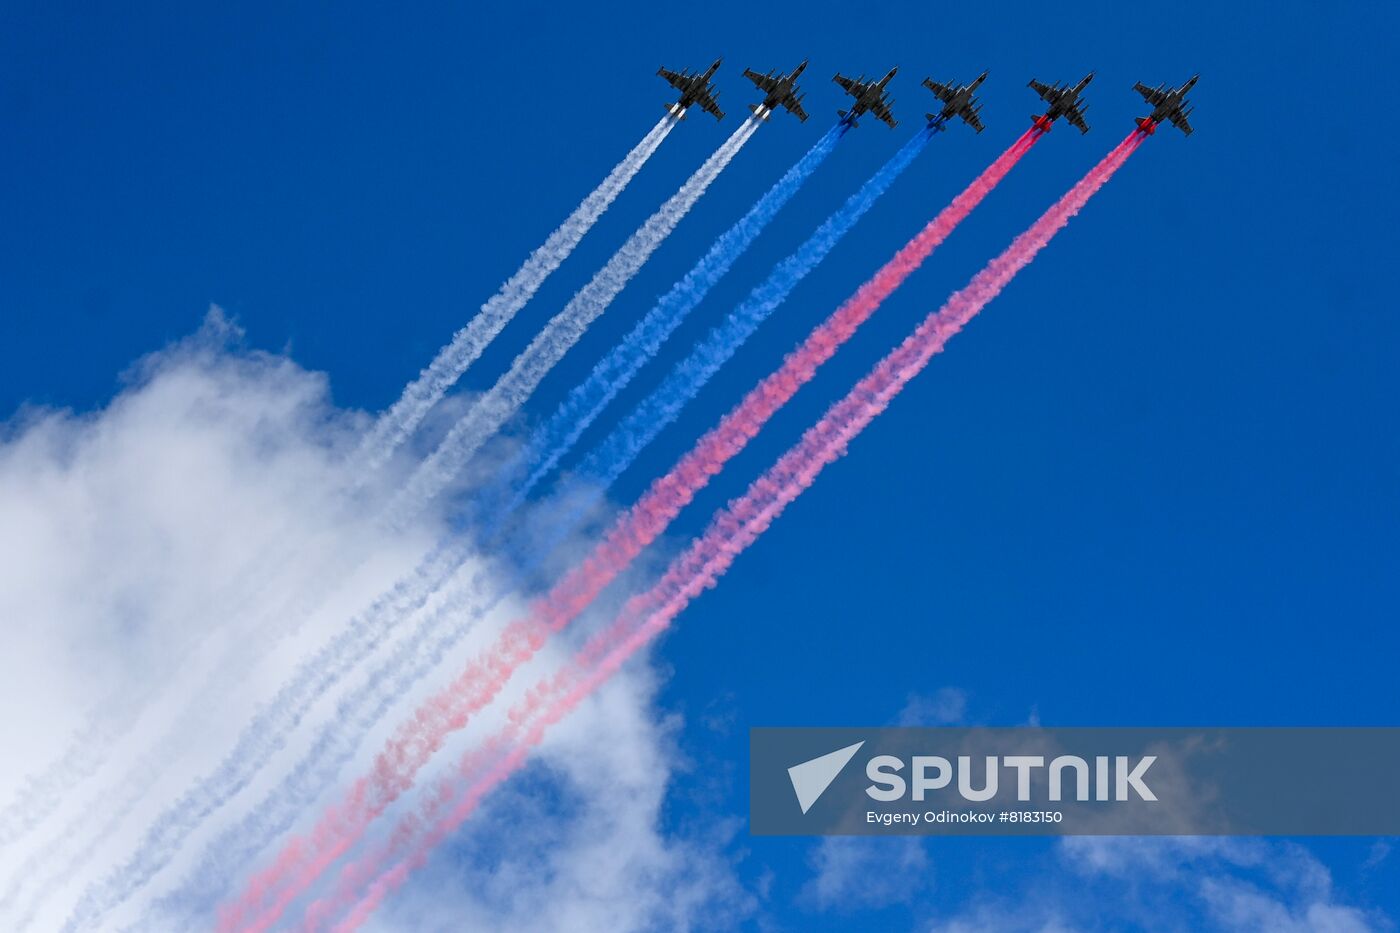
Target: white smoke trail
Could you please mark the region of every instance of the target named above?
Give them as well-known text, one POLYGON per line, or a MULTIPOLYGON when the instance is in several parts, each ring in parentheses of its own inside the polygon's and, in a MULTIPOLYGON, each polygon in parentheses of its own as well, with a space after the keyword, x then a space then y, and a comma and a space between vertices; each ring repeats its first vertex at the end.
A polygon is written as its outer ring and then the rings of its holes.
MULTIPOLYGON (((307 754, 279 786, 238 823, 207 847, 199 869, 165 906, 177 910, 196 909, 217 893, 228 877, 279 833, 285 831, 305 803, 315 799, 359 746, 359 741, 379 720, 398 697, 441 660, 475 622, 498 602, 485 594, 486 574, 478 570, 468 585, 450 590, 445 602, 422 619, 403 643, 370 675, 369 680, 341 701, 330 725, 322 728, 307 754)), ((754 132, 758 122, 749 121, 731 136, 667 203, 621 248, 616 256, 546 329, 553 339, 539 340, 517 360, 516 366, 484 400, 518 395, 517 407, 532 388, 615 296, 754 132)), ((361 645, 346 642, 312 666, 344 668, 348 649, 355 664, 369 654, 361 645)))
MULTIPOLYGON (((160 818, 168 828, 164 838, 169 854, 145 859, 146 868, 157 870, 178 847, 179 839, 235 794, 283 746, 316 701, 334 687, 393 633, 402 620, 422 608, 450 579, 471 553, 464 544, 437 547, 413 570, 351 620, 328 643, 300 663, 269 704, 242 730, 230 755, 160 818), (204 815, 196 818, 192 815, 197 805, 204 815)), ((0 894, 0 914, 19 915, 10 928, 22 929, 38 909, 97 854, 188 741, 252 665, 276 643, 274 639, 253 637, 239 641, 220 666, 199 683, 198 702, 189 704, 156 744, 138 756, 119 780, 90 800, 53 840, 29 857, 0 894), (25 904, 17 903, 26 890, 34 891, 25 904)), ((135 857, 127 866, 134 867, 142 861, 135 857)))
POLYGON ((84 724, 74 732, 64 752, 41 772, 28 778, 20 792, 0 813, 0 846, 8 846, 36 826, 55 809, 69 790, 85 778, 91 775, 105 759, 113 741, 114 728, 129 725, 136 712, 125 707, 115 710, 110 707, 94 712, 84 724))
MULTIPOLYGON (((242 790, 272 757, 285 748, 293 731, 300 725, 315 703, 390 635, 398 621, 418 610, 452 575, 467 557, 464 545, 439 548, 353 620, 325 646, 299 664, 294 674, 241 732, 235 744, 215 769, 194 783, 156 818, 129 859, 84 892, 68 925, 71 930, 85 928, 107 910, 125 901, 172 860, 190 834, 242 790)), ((219 697, 216 689, 191 705, 194 717, 219 697)), ((144 756, 132 769, 134 773, 150 766, 150 756, 144 756)), ((115 802, 104 795, 98 802, 102 810, 115 802)), ((183 724, 169 734, 188 735, 183 724)), ((133 787, 130 777, 122 782, 125 789, 133 787)))
MULTIPOLYGON (((247 727, 221 765, 185 793, 153 825, 136 853, 113 873, 84 892, 70 925, 78 929, 107 909, 126 900, 172 858, 191 832, 241 790, 273 755, 282 749, 313 703, 374 650, 398 620, 420 607, 462 561, 463 555, 448 547, 395 593, 355 621, 349 629, 302 666, 269 706, 247 727)), ((498 427, 619 292, 711 184, 757 128, 758 122, 751 119, 739 128, 666 203, 637 232, 516 361, 510 372, 472 410, 488 413, 499 411, 503 400, 516 400, 493 424, 498 427)), ((490 434, 477 423, 481 438, 456 462, 460 465, 490 434)), ((670 127, 662 125, 652 152, 670 127)), ((403 508, 391 508, 389 514, 405 517, 403 508)), ((418 501, 426 501, 441 488, 440 484, 418 501)), ((451 434, 438 453, 450 446, 451 434)))
POLYGON ((509 371, 454 425, 437 449, 417 469, 387 512, 401 520, 412 516, 451 482, 463 465, 524 402, 548 372, 578 340, 586 329, 608 306, 708 188, 761 124, 753 117, 738 128, 658 211, 652 215, 515 359, 509 371))
MULTIPOLYGON (((350 541, 339 560, 325 560, 307 572, 309 582, 299 596, 263 610, 253 620, 240 619, 250 600, 224 615, 227 620, 243 622, 240 633, 219 640, 216 626, 183 650, 174 650, 166 669, 183 675, 151 678, 141 691, 128 690, 108 698, 73 735, 65 753, 37 776, 30 778, 21 794, 7 807, 1 825, 16 837, 36 829, 84 782, 93 777, 133 734, 140 718, 163 698, 195 690, 201 702, 187 706, 163 731, 163 737, 146 749, 121 774, 99 790, 51 841, 29 856, 0 891, 0 917, 21 910, 24 920, 7 922, 8 928, 21 930, 39 907, 100 852, 100 845, 116 833, 131 810, 146 798, 156 781, 211 715, 224 709, 250 671, 285 643, 369 557, 368 545, 350 541), (34 892, 22 907, 18 900, 27 890, 34 892)), ((274 722, 266 713, 252 721, 262 740, 293 729, 309 706, 333 687, 408 615, 422 607, 470 552, 463 546, 440 546, 348 623, 313 658, 325 666, 303 663, 278 695, 280 708, 274 722)), ((228 767, 205 779, 204 787, 227 786, 228 767)), ((263 759, 276 751, 271 745, 263 744, 263 759)), ((250 738, 244 735, 238 747, 247 747, 250 738)), ((295 554, 283 553, 280 558, 288 562, 295 554)))
MULTIPOLYGON (((438 554, 442 562, 424 574, 422 567, 406 591, 395 592, 394 606, 376 607, 340 638, 331 653, 318 653, 317 660, 325 662, 312 677, 308 667, 303 667, 264 714, 241 737, 234 754, 161 817, 146 838, 146 845, 116 872, 89 890, 82 907, 114 897, 120 902, 172 856, 189 831, 236 793, 274 752, 285 745, 287 735, 300 722, 310 704, 368 654, 389 631, 389 626, 422 605, 428 596, 434 593, 460 560, 438 554), (129 890, 117 878, 122 875, 135 886, 129 890)), ((104 838, 114 832, 120 822, 109 809, 124 810, 123 801, 139 799, 147 784, 142 775, 149 773, 150 760, 138 761, 111 794, 103 794, 97 808, 108 818, 87 823, 89 842, 93 825, 104 838)), ((81 864, 91 852, 66 843, 58 853, 45 848, 44 854, 59 856, 47 866, 59 868, 34 879, 41 895, 70 873, 62 870, 74 862, 81 864)), ((687 209, 754 130, 746 126, 711 161, 716 169, 689 199, 687 209)), ((646 154, 656 149, 670 126, 660 126, 646 154)), ((107 728, 96 730, 104 739, 125 730, 107 728)), ((669 222, 666 232, 684 215, 683 209, 669 222)), ((262 639, 244 642, 244 654, 262 639)), ((637 265, 656 247, 648 246, 637 265)), ((92 743, 76 743, 92 752, 92 743)), ((228 674, 232 667, 226 664, 220 673, 228 674)), ((602 303, 593 318, 607 305, 602 303)), ((18 893, 13 885, 8 894, 18 893)))
POLYGON ((191 708, 157 745, 141 755, 116 784, 98 794, 52 838, 42 847, 33 852, 14 873, 0 896, 0 917, 6 917, 6 929, 28 930, 40 909, 90 862, 116 834, 126 820, 163 775, 166 767, 182 753, 193 728, 197 728, 205 710, 191 708))
MULTIPOLYGON (((272 636, 284 619, 297 623, 319 604, 319 596, 311 592, 280 606, 263 604, 265 593, 291 586, 297 593, 306 589, 302 582, 286 578, 291 555, 310 542, 298 536, 296 526, 289 524, 261 542, 264 552, 207 601, 201 624, 174 633, 166 640, 160 675, 147 678, 137 690, 127 685, 98 701, 80 726, 73 730, 61 755, 28 776, 13 799, 0 812, 0 847, 8 847, 37 828, 81 785, 98 773, 155 702, 178 683, 177 673, 190 671, 199 660, 208 660, 223 627, 235 623, 248 625, 221 667, 241 675, 257 658, 251 647, 272 636), (280 560, 266 549, 270 546, 281 550, 280 560)), ((310 575, 315 584, 334 575, 332 562, 327 562, 322 573, 310 575)), ((216 328, 227 326, 216 314, 216 328)))
POLYGON ((596 188, 479 310, 478 314, 456 334, 367 433, 357 454, 358 466, 366 472, 380 467, 412 432, 442 396, 566 258, 657 149, 677 122, 669 115, 661 119, 596 188))
POLYGON ((500 605, 505 594, 499 586, 499 573, 487 566, 478 566, 473 572, 460 574, 433 609, 421 615, 411 631, 369 674, 367 678, 338 701, 334 712, 305 744, 302 757, 260 801, 206 845, 185 881, 146 912, 144 920, 152 927, 178 922, 184 928, 197 928, 208 910, 226 893, 230 879, 239 877, 265 848, 294 825, 297 818, 323 795, 358 751, 364 739, 414 686, 443 662, 448 655, 479 622, 500 605))

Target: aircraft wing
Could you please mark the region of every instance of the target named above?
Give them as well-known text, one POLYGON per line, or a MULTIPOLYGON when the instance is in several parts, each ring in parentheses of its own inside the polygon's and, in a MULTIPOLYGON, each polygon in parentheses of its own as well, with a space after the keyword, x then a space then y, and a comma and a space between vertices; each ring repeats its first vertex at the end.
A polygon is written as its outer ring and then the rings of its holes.
POLYGON ((770 93, 777 87, 779 82, 774 78, 767 75, 757 73, 749 69, 745 69, 743 74, 751 80, 758 88, 766 93, 770 93))
POLYGON ((714 116, 717 120, 724 118, 724 112, 719 108, 715 99, 710 94, 706 93, 697 98, 696 102, 700 105, 703 111, 714 116))
POLYGON ((1170 121, 1185 134, 1189 136, 1194 131, 1188 121, 1186 116, 1178 110, 1169 116, 1170 121))
POLYGON ((1052 101, 1059 97, 1057 89, 1033 79, 1029 82, 1029 86, 1038 93, 1043 100, 1052 101))
POLYGON ((782 105, 802 122, 806 121, 808 115, 802 107, 800 102, 794 95, 790 95, 782 101, 782 105))
POLYGON ((976 111, 970 108, 965 108, 960 114, 962 117, 974 131, 980 133, 984 128, 976 111))
POLYGON ((885 102, 877 102, 870 106, 870 111, 879 119, 886 123, 892 128, 897 127, 897 122, 893 116, 892 112, 885 102))
POLYGON ((846 91, 858 97, 861 91, 857 89, 865 87, 860 82, 846 77, 838 73, 833 79, 837 83, 846 91))
POLYGON ((1083 135, 1089 132, 1089 127, 1084 119, 1083 115, 1076 109, 1072 109, 1065 113, 1065 119, 1073 126, 1080 130, 1083 135))
POLYGON ((947 102, 951 101, 954 97, 956 93, 955 89, 949 86, 933 81, 929 79, 925 79, 924 86, 928 88, 942 101, 947 102))
POLYGON ((664 78, 673 87, 680 90, 684 90, 689 80, 677 72, 666 69, 663 67, 658 69, 658 75, 664 78))
POLYGON ((1140 93, 1147 102, 1155 107, 1166 100, 1166 94, 1161 90, 1150 88, 1139 82, 1134 85, 1134 89, 1140 93))

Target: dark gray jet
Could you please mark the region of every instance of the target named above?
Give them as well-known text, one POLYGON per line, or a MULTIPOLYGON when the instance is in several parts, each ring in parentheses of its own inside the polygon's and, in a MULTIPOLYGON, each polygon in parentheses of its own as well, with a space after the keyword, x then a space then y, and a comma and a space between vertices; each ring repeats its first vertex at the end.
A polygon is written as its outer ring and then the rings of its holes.
POLYGON ((1062 116, 1084 134, 1090 130, 1083 117, 1083 111, 1088 107, 1079 103, 1079 96, 1095 75, 1091 71, 1075 87, 1068 87, 1060 84, 1046 85, 1033 79, 1027 85, 1035 90, 1043 100, 1050 104, 1044 115, 1033 115, 1034 125, 1043 132, 1048 132, 1054 120, 1062 116))
POLYGON ((681 98, 674 104, 666 105, 666 110, 678 119, 685 119, 685 111, 694 105, 699 105, 703 111, 712 115, 718 120, 723 118, 724 114, 717 105, 718 92, 712 93, 712 87, 709 80, 720 66, 722 59, 717 59, 703 74, 691 74, 688 70, 677 73, 662 67, 656 73, 665 79, 675 88, 681 92, 681 98))
POLYGON ((1156 89, 1145 86, 1140 82, 1133 86, 1155 110, 1147 117, 1136 119, 1138 127, 1145 133, 1151 135, 1164 120, 1170 122, 1188 136, 1194 131, 1187 119, 1193 109, 1184 96, 1195 85, 1199 77, 1198 73, 1179 88, 1169 89, 1160 84, 1156 89))
POLYGON ((897 124, 890 109, 891 100, 886 99, 884 92, 887 84, 897 72, 897 67, 892 69, 882 78, 876 82, 867 83, 863 74, 857 79, 850 79, 838 73, 832 79, 856 100, 849 111, 841 110, 837 113, 852 127, 857 125, 855 118, 868 110, 893 129, 897 124))
POLYGON ((981 106, 976 100, 973 93, 986 79, 988 73, 984 71, 971 85, 958 86, 952 82, 944 85, 925 77, 923 83, 945 106, 937 113, 927 113, 926 117, 931 123, 935 121, 941 126, 954 116, 961 118, 979 134, 984 128, 979 117, 981 106))
POLYGON ((767 120, 774 109, 778 106, 782 106, 804 123, 809 116, 800 105, 803 95, 797 93, 796 79, 809 63, 805 60, 788 75, 776 74, 772 71, 765 75, 757 73, 750 69, 745 69, 743 73, 762 91, 767 95, 761 104, 750 104, 750 109, 762 119, 767 120))

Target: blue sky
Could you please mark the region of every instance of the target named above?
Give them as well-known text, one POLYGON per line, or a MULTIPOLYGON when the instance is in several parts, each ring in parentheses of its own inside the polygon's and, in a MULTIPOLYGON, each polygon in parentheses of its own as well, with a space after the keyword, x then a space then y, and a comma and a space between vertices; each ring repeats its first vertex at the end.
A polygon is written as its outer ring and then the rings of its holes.
MULTIPOLYGON (((1268 4, 799 4, 770 10, 719 0, 711 4, 390 8, 358 4, 91 8, 70 4, 10 4, 0 33, 1 199, 1 412, 32 402, 87 410, 105 402, 135 358, 195 329, 211 301, 237 316, 252 342, 328 373, 339 405, 379 410, 658 117, 668 93, 655 67, 699 67, 723 54, 724 126, 696 114, 683 125, 463 383, 485 389, 532 333, 730 131, 753 95, 739 70, 787 68, 808 56, 806 125, 781 116, 763 128, 613 307, 541 388, 529 411, 542 417, 642 311, 825 130, 841 102, 829 74, 902 68, 893 86, 897 131, 866 119, 680 332, 665 358, 672 361, 915 131, 928 104, 921 77, 967 80, 986 68, 984 133, 946 132, 625 478, 618 495, 630 499, 1024 128, 1036 104, 1026 79, 1073 80, 1092 68, 1088 137, 1059 126, 677 524, 693 533, 920 318, 965 281, 1125 133, 1142 107, 1130 86, 1201 76, 1192 138, 1161 131, 1029 269, 893 405, 663 641, 661 706, 685 715, 680 745, 695 766, 677 779, 667 812, 678 828, 745 812, 747 727, 893 722, 911 697, 964 690, 969 720, 988 723, 1310 725, 1395 723, 1400 556, 1399 322, 1393 313, 1396 130, 1380 91, 1391 76, 1400 10, 1388 5, 1268 4)), ((951 840, 925 846, 930 886, 861 917, 901 925, 964 909, 971 888, 1018 890, 1054 856, 1043 843, 951 840)), ((815 844, 739 837, 731 850, 777 926, 839 929, 852 919, 817 916, 807 896, 815 844)), ((1400 914, 1395 858, 1374 860, 1373 839, 1312 842, 1348 902, 1400 914)), ((622 402, 637 401, 664 372, 651 366, 622 402)))

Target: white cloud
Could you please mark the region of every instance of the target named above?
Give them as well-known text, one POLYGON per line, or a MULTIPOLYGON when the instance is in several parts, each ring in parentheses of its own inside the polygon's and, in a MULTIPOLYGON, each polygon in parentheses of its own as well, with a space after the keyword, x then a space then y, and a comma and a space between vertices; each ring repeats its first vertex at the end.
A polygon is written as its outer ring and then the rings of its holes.
POLYGON ((673 744, 677 722, 659 717, 652 707, 655 680, 644 663, 625 670, 554 730, 522 779, 498 791, 453 848, 439 851, 414 887, 379 913, 374 930, 467 929, 490 931, 555 931, 710 930, 731 928, 755 911, 758 900, 738 883, 728 853, 731 839, 741 828, 737 822, 717 826, 706 836, 681 836, 663 831, 665 794, 678 756, 673 744))
POLYGON ((1362 866, 1363 871, 1371 871, 1382 865, 1391 854, 1393 848, 1392 843, 1384 839, 1377 839, 1373 844, 1362 866))
POLYGON ((1060 841, 1052 854, 1019 860, 1001 883, 993 881, 965 894, 963 906, 927 921, 921 928, 934 933, 1145 930, 1149 931, 1215 931, 1219 933, 1371 933, 1393 929, 1393 924, 1382 915, 1343 903, 1334 892, 1330 873, 1314 855, 1300 845, 1257 839, 1210 837, 1069 837, 1060 841))
POLYGON ((931 868, 923 839, 915 837, 898 838, 853 836, 849 837, 824 837, 812 851, 808 860, 814 874, 801 891, 800 900, 809 908, 847 912, 911 902, 918 898, 931 882, 931 868))
MULTIPOLYGON (((301 658, 331 637, 349 617, 411 568, 444 526, 442 514, 428 513, 410 527, 387 534, 370 504, 387 499, 412 458, 394 462, 362 495, 364 507, 345 508, 341 491, 356 485, 345 464, 369 419, 333 405, 327 379, 282 356, 244 350, 239 332, 215 309, 199 333, 137 363, 117 396, 94 413, 25 409, 0 429, 0 611, 6 650, 0 654, 0 743, 0 808, 13 800, 28 774, 55 758, 90 709, 149 690, 156 700, 122 737, 96 775, 63 795, 59 807, 15 845, 0 848, 0 899, 21 876, 18 866, 59 844, 61 828, 103 808, 103 791, 142 759, 141 754, 192 709, 199 719, 176 756, 162 761, 142 805, 116 817, 114 835, 88 853, 81 834, 66 842, 88 861, 38 916, 39 928, 55 927, 81 887, 126 857, 159 809, 218 760, 254 709, 275 691, 301 658), (250 624, 281 621, 305 620, 213 704, 199 698, 205 670, 242 641, 250 624)), ((487 929, 709 928, 747 913, 753 906, 723 854, 735 826, 708 838, 679 838, 663 831, 665 790, 676 759, 671 729, 652 707, 653 673, 639 659, 547 741, 531 778, 496 795, 463 844, 480 856, 454 865, 439 862, 385 911, 387 928, 421 910, 456 928, 462 916, 487 929)), ((190 844, 152 887, 153 896, 177 882, 206 842, 272 785, 276 774, 263 776, 190 844)), ((271 771, 284 771, 302 753, 297 740, 271 771)), ((330 713, 324 702, 296 739, 330 713)), ((108 925, 141 916, 137 903, 108 925)))
POLYGON ((152 765, 149 790, 91 866, 116 857, 133 842, 141 822, 220 755, 237 728, 283 678, 302 650, 325 639, 354 609, 409 567, 436 529, 432 516, 398 534, 384 534, 365 510, 347 509, 337 494, 348 484, 343 461, 365 419, 332 405, 325 376, 305 371, 285 357, 245 350, 239 330, 214 308, 195 335, 141 360, 125 375, 122 390, 99 410, 83 413, 26 407, 0 429, 0 612, 7 649, 0 656, 0 700, 7 711, 25 711, 0 719, 0 803, 17 838, 0 850, 0 898, 11 888, 18 865, 32 887, 35 869, 59 864, 56 836, 81 813, 95 818, 83 831, 107 822, 106 793, 183 714, 195 713, 181 745, 152 765), (56 807, 18 792, 71 745, 72 730, 92 722, 102 724, 86 747, 93 766, 63 769, 38 787, 55 789, 56 807), (229 648, 267 645, 231 676, 211 682, 229 648))
POLYGON ((941 923, 936 922, 926 930, 930 933, 1075 933, 1079 928, 1065 922, 1054 908, 1042 907, 1029 909, 1024 906, 1013 908, 1002 905, 984 905, 976 905, 963 915, 941 923))
POLYGON ((965 691, 952 687, 944 687, 931 694, 910 693, 896 720, 896 725, 905 727, 920 726, 929 727, 961 724, 967 716, 968 695, 965 691))
POLYGON ((1220 837, 1070 837, 1063 841, 1061 850, 1067 863, 1081 875, 1106 877, 1140 886, 1169 885, 1182 891, 1184 901, 1195 903, 1212 929, 1231 931, 1271 930, 1328 933, 1358 933, 1389 928, 1387 921, 1336 901, 1330 871, 1303 846, 1256 839, 1220 837))

